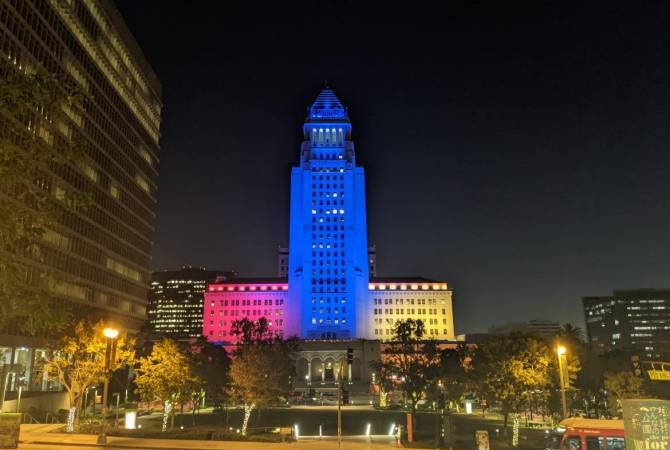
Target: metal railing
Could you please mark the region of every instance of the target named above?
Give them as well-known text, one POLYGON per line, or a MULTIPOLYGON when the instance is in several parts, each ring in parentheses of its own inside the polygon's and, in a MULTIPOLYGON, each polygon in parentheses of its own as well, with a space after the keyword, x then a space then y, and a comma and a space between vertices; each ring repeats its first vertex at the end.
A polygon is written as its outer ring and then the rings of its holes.
POLYGON ((21 419, 21 423, 28 424, 40 424, 40 422, 35 419, 36 418, 29 413, 25 412, 22 415, 21 419))

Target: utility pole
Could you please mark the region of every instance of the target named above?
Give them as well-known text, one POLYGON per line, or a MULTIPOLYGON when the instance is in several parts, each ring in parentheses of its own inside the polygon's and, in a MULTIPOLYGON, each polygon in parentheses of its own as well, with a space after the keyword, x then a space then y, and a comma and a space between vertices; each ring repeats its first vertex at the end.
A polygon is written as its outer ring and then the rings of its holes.
POLYGON ((559 346, 557 349, 558 360, 559 366, 559 376, 561 396, 562 409, 563 417, 564 419, 568 417, 567 405, 566 396, 566 385, 568 380, 566 380, 567 371, 565 367, 566 363, 564 359, 566 352, 566 348, 563 346, 559 346))

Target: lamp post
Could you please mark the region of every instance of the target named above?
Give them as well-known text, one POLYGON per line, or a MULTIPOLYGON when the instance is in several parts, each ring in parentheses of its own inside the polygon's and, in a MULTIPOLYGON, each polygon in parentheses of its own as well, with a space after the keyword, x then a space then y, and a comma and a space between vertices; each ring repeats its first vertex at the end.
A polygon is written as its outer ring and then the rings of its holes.
POLYGON ((96 442, 100 445, 106 445, 106 431, 108 408, 108 393, 110 377, 115 359, 116 345, 116 339, 118 336, 119 330, 112 328, 104 328, 103 333, 107 342, 105 358, 105 375, 103 391, 102 408, 102 423, 100 433, 96 442))
POLYGON ((559 376, 561 395, 562 406, 563 418, 567 418, 568 414, 567 409, 566 392, 566 382, 564 370, 566 362, 564 359, 567 352, 566 346, 559 345, 557 348, 557 352, 559 367, 559 376))

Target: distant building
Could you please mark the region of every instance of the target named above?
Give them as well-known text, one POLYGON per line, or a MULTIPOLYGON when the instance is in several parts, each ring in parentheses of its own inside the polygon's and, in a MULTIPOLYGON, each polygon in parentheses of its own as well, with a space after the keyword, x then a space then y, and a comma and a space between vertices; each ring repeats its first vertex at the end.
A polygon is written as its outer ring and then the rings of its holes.
POLYGON ((277 268, 278 266, 277 276, 279 277, 286 278, 288 273, 288 265, 289 251, 287 247, 278 246, 277 253, 278 261, 277 268))
POLYGON ((504 334, 508 334, 512 332, 517 332, 530 334, 543 339, 552 339, 560 330, 560 324, 556 322, 545 320, 530 320, 526 322, 513 323, 491 327, 489 329, 489 334, 497 335, 504 334))
POLYGON ((642 357, 648 359, 664 359, 670 358, 670 290, 641 289, 637 290, 615 290, 612 296, 596 297, 583 297, 583 303, 588 343, 594 352, 603 353, 616 349, 637 353, 642 357))
POLYGON ((376 245, 373 245, 368 247, 368 253, 369 273, 370 277, 374 277, 377 276, 377 262, 376 249, 376 245))
POLYGON ((203 296, 208 284, 218 279, 229 279, 234 277, 234 272, 224 272, 207 270, 200 268, 185 267, 180 270, 154 272, 151 280, 147 311, 149 328, 152 338, 159 339, 165 337, 179 340, 202 336, 203 296))

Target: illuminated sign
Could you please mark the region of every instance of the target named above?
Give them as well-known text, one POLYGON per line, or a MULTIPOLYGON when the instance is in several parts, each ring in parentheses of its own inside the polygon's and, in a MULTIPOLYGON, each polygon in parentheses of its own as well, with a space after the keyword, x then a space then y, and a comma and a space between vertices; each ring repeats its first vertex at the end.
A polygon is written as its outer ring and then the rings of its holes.
POLYGON ((670 401, 660 400, 642 400, 632 399, 622 401, 626 449, 633 450, 670 450, 670 401))
POLYGON ((648 370, 647 373, 649 377, 650 380, 659 381, 670 381, 670 371, 666 370, 648 370))

